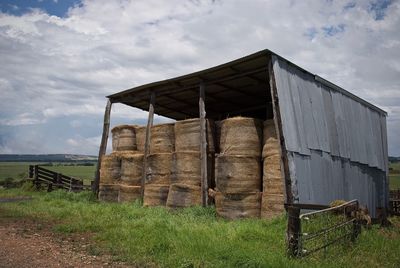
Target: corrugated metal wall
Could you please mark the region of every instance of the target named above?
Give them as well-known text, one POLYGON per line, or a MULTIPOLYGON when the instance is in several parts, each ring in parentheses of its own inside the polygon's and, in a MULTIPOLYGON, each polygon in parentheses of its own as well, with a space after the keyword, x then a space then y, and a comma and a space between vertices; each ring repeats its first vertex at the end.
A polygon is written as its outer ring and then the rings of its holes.
POLYGON ((283 131, 288 157, 294 202, 327 204, 336 199, 357 199, 369 208, 371 214, 375 217, 375 207, 385 206, 387 197, 387 151, 386 116, 377 110, 367 106, 346 95, 315 80, 314 76, 283 60, 273 55, 273 67, 277 89, 283 131))

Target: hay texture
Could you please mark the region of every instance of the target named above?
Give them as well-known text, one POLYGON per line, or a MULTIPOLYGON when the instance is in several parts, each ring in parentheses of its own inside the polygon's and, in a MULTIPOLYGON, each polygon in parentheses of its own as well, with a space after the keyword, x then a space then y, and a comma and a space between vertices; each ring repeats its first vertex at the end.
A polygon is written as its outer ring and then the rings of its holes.
POLYGON ((137 150, 136 140, 135 127, 137 126, 131 125, 118 125, 120 126, 116 126, 111 130, 112 134, 112 143, 113 151, 137 150))
POLYGON ((172 153, 158 153, 156 154, 150 154, 147 158, 146 182, 146 184, 162 184, 169 185, 171 180, 173 160, 172 157, 172 153))
POLYGON ((143 175, 143 154, 139 153, 128 153, 130 154, 125 154, 121 156, 121 183, 127 185, 136 186, 140 186, 143 175))
POLYGON ((221 154, 232 155, 238 155, 261 156, 262 138, 262 122, 258 119, 243 117, 236 117, 232 118, 226 119, 221 122, 220 152, 221 154))
POLYGON ((147 184, 149 185, 145 185, 143 205, 146 206, 165 206, 166 204, 170 185, 151 184, 147 184))
POLYGON ((277 136, 275 125, 273 119, 264 121, 263 136, 263 146, 262 157, 264 158, 277 155, 280 155, 281 151, 280 146, 280 142, 277 136))
POLYGON ((118 202, 119 192, 119 188, 121 187, 117 184, 100 184, 99 187, 99 192, 98 197, 100 201, 111 202, 118 202))
POLYGON ((282 194, 273 194, 265 193, 265 191, 262 195, 261 214, 261 218, 266 218, 268 219, 273 218, 280 215, 284 212, 284 195, 282 194))
POLYGON ((171 153, 174 151, 175 145, 174 124, 159 124, 161 125, 156 125, 151 128, 150 145, 150 153, 171 153))
POLYGON ((166 206, 167 205, 168 208, 181 208, 193 206, 202 204, 201 195, 201 187, 199 186, 180 184, 171 184, 169 190, 166 206))
MULTIPOLYGON (((182 183, 190 185, 201 185, 201 160, 199 152, 191 152, 188 151, 184 152, 177 152, 173 153, 173 165, 172 172, 171 183, 182 183)), ((207 159, 207 170, 208 174, 209 186, 214 180, 214 158, 213 154, 208 154, 207 159)))
POLYGON ((101 161, 100 178, 100 183, 103 184, 112 184, 116 181, 120 179, 121 171, 121 161, 119 156, 115 154, 111 154, 109 155, 105 155, 103 156, 101 161))
MULTIPOLYGON (((179 121, 175 123, 175 151, 200 151, 200 118, 193 118, 195 119, 190 119, 179 121)), ((214 139, 214 121, 206 119, 207 129, 207 148, 209 152, 215 152, 214 139)))
POLYGON ((251 192, 260 191, 261 187, 261 165, 259 157, 244 156, 222 155, 218 155, 216 158, 216 186, 217 190, 222 192, 239 193, 251 192))
POLYGON ((280 158, 279 154, 275 156, 271 156, 271 157, 264 158, 263 163, 263 192, 274 194, 283 194, 284 192, 284 182, 281 170, 280 158))
POLYGON ((260 218, 261 196, 261 192, 243 193, 223 193, 217 191, 215 194, 215 203, 217 214, 222 217, 228 219, 253 218, 260 218))
POLYGON ((147 127, 141 126, 137 126, 135 129, 136 138, 137 150, 142 153, 144 153, 145 144, 146 128, 147 127))
POLYGON ((141 198, 141 187, 139 186, 134 186, 120 185, 118 198, 118 202, 132 202, 141 198))

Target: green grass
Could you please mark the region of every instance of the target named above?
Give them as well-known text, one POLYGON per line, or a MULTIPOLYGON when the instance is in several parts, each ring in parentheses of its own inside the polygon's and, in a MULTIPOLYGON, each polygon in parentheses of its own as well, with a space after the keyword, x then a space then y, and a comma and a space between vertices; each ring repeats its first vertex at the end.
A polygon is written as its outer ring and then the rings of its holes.
MULTIPOLYGON (((45 168, 57 172, 61 173, 65 175, 82 179, 85 181, 85 184, 90 184, 90 180, 94 179, 95 170, 96 166, 83 166, 77 165, 73 166, 69 166, 70 163, 54 163, 53 162, 54 166, 42 166, 45 168)), ((36 164, 40 165, 45 163, 39 163, 17 162, 0 162, 0 182, 8 178, 13 178, 14 180, 18 180, 29 177, 28 176, 29 165, 36 164)))
POLYGON ((95 245, 90 248, 91 253, 110 253, 117 259, 141 266, 182 267, 379 267, 400 267, 400 255, 397 251, 400 247, 400 221, 395 219, 396 227, 383 230, 375 226, 370 230, 363 232, 355 244, 345 248, 336 247, 328 251, 327 255, 318 254, 300 260, 288 258, 285 253, 285 235, 286 217, 268 221, 256 219, 251 220, 229 221, 217 218, 214 209, 197 207, 171 212, 164 208, 142 208, 139 203, 125 204, 98 203, 89 192, 76 194, 58 191, 47 193, 30 192, 15 189, 11 190, 0 190, 0 196, 30 195, 35 198, 30 202, 0 203, 0 217, 29 217, 41 222, 49 222, 53 224, 53 230, 62 234, 83 233, 93 233, 95 245))

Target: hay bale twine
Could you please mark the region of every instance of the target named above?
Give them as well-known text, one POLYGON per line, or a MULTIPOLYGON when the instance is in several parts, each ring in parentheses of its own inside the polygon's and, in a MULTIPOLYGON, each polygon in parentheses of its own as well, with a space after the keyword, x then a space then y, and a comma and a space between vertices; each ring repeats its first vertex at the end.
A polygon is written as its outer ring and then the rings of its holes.
POLYGON ((280 215, 284 212, 284 202, 285 202, 283 194, 272 194, 264 192, 262 195, 261 214, 261 218, 269 218, 267 219, 273 218, 280 215))
POLYGON ((221 126, 220 148, 220 152, 224 154, 233 155, 238 155, 261 156, 262 138, 262 122, 259 120, 254 118, 240 117, 233 117, 222 121, 221 126))
POLYGON ((111 202, 118 202, 119 190, 120 186, 117 184, 100 184, 99 186, 99 190, 98 197, 100 201, 111 202))
POLYGON ((128 185, 135 186, 140 186, 143 175, 143 154, 139 153, 130 153, 121 156, 121 183, 128 185))
POLYGON ((150 143, 150 153, 171 153, 173 152, 175 147, 174 124, 172 123, 170 124, 164 124, 156 125, 152 126, 151 130, 150 143))
POLYGON ((225 192, 234 192, 239 193, 260 191, 261 187, 261 165, 259 157, 246 156, 238 155, 235 156, 231 155, 221 155, 216 156, 216 187, 218 191, 225 192))
POLYGON ((112 130, 111 129, 113 142, 112 143, 113 147, 113 151, 137 150, 136 140, 135 127, 137 126, 131 125, 118 125, 120 126, 115 126, 112 130))
POLYGON ((199 186, 189 185, 178 183, 174 184, 171 184, 169 190, 168 196, 166 204, 168 208, 181 208, 193 206, 202 204, 201 195, 201 187, 199 186))
POLYGON ((162 184, 169 185, 171 180, 172 168, 173 161, 172 157, 172 153, 159 153, 155 154, 150 154, 147 158, 146 182, 146 184, 162 184))
POLYGON ((272 119, 264 121, 263 136, 263 145, 262 156, 263 158, 276 155, 280 155, 280 142, 277 136, 275 125, 273 120, 272 119))
POLYGON ((140 152, 144 153, 145 144, 146 128, 145 126, 138 126, 135 128, 136 138, 137 150, 140 152))
POLYGON ((111 184, 120 179, 121 163, 121 161, 119 156, 115 154, 111 154, 109 155, 105 155, 103 156, 101 161, 100 178, 100 183, 105 184, 111 184))
POLYGON ((170 185, 158 184, 147 184, 146 186, 145 184, 143 205, 146 206, 165 206, 167 201, 168 194, 170 185))
POLYGON ((136 186, 120 185, 118 198, 118 202, 131 202, 137 200, 141 198, 141 188, 140 186, 136 186))
POLYGON ((224 218, 230 219, 251 218, 260 218, 261 196, 261 192, 239 193, 224 193, 217 191, 215 195, 215 202, 216 210, 218 215, 224 218))
MULTIPOLYGON (((183 120, 175 122, 175 151, 200 151, 200 118, 194 118, 192 119, 183 120)), ((207 129, 207 146, 209 152, 215 152, 214 141, 214 121, 206 119, 207 129)))

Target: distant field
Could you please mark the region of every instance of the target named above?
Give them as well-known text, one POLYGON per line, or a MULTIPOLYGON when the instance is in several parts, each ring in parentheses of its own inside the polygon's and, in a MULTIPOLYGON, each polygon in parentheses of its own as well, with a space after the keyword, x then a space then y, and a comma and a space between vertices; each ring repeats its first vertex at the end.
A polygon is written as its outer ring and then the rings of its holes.
POLYGON ((398 163, 390 163, 389 167, 391 169, 389 173, 390 188, 393 189, 400 189, 400 162, 396 162, 398 163))
MULTIPOLYGON (((85 180, 85 183, 93 179, 95 171, 96 166, 67 166, 72 163, 68 163, 62 162, 64 163, 53 163, 54 166, 45 166, 47 169, 64 174, 65 175, 78 178, 85 180)), ((12 178, 15 180, 17 180, 29 177, 28 176, 29 165, 36 164, 40 165, 45 163, 38 163, 16 162, 0 162, 0 182, 8 178, 12 178)))

